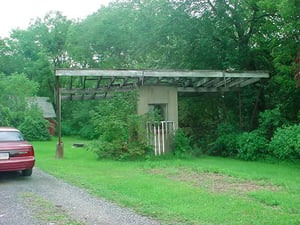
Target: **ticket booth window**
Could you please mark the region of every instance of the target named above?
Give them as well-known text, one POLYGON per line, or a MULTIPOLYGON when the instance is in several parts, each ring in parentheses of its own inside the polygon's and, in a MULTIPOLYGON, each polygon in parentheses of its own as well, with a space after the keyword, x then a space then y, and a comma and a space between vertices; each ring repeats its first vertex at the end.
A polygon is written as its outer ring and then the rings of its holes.
POLYGON ((149 104, 149 110, 150 112, 154 112, 155 114, 158 118, 155 119, 162 121, 167 121, 167 105, 165 104, 149 104))

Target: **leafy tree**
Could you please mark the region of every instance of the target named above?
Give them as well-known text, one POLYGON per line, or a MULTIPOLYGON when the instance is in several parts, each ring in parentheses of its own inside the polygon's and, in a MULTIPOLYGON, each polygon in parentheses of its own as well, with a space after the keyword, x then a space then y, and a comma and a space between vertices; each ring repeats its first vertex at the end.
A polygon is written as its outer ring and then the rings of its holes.
POLYGON ((265 40, 263 44, 270 50, 274 69, 271 74, 273 75, 268 87, 268 95, 266 95, 266 100, 269 108, 273 108, 280 104, 282 114, 285 118, 293 122, 297 121, 297 115, 300 109, 299 97, 300 95, 300 90, 295 88, 294 76, 296 69, 296 59, 300 46, 300 30, 299 9, 300 5, 299 1, 290 1, 286 0, 282 1, 274 1, 266 0, 261 2, 261 4, 266 10, 270 10, 274 12, 274 16, 269 18, 269 23, 265 25, 264 36, 265 40))
POLYGON ((130 17, 131 13, 127 10, 127 7, 122 8, 118 8, 113 5, 110 7, 99 9, 97 13, 88 17, 83 21, 78 23, 71 27, 68 39, 68 50, 75 61, 75 66, 86 68, 86 67, 107 68, 126 68, 127 60, 126 61, 127 51, 127 43, 129 39, 128 35, 131 30, 127 29, 130 25, 130 17))
POLYGON ((16 72, 16 68, 20 68, 19 66, 21 65, 22 67, 22 61, 19 60, 18 64, 16 59, 11 56, 12 55, 14 50, 12 49, 8 43, 10 41, 7 39, 0 39, 0 73, 7 74, 11 74, 15 72, 16 72))
POLYGON ((261 30, 263 25, 270 15, 267 11, 260 7, 259 1, 252 0, 248 1, 234 0, 219 0, 213 1, 209 0, 199 1, 192 1, 184 1, 187 9, 191 15, 199 19, 199 32, 203 33, 198 40, 199 45, 201 46, 201 42, 207 46, 202 46, 201 50, 205 47, 209 46, 210 50, 215 53, 215 57, 220 64, 213 67, 223 69, 245 70, 265 69, 268 64, 260 65, 261 62, 267 62, 265 61, 254 60, 259 57, 261 58, 265 57, 265 53, 262 51, 257 51, 257 42, 256 37, 261 30))
POLYGON ((0 75, 0 85, 2 93, 0 97, 0 104, 4 108, 1 110, 5 116, 6 124, 18 127, 24 119, 24 112, 26 108, 27 103, 26 102, 26 97, 30 97, 35 95, 38 90, 38 83, 31 81, 23 74, 14 74, 10 76, 0 75))
POLYGON ((111 68, 188 68, 188 58, 193 47, 189 43, 194 39, 188 34, 193 34, 191 26, 187 26, 191 23, 189 15, 184 12, 184 8, 175 6, 173 2, 158 0, 146 2, 135 0, 133 1, 124 1, 116 2, 107 7, 100 8, 97 13, 93 14, 83 21, 73 26, 70 32, 69 39, 69 51, 73 59, 77 60, 79 66, 86 67, 111 68))
POLYGON ((69 67, 70 63, 70 59, 67 54, 65 46, 66 38, 68 32, 68 28, 72 22, 69 20, 59 12, 48 12, 43 19, 38 18, 30 24, 27 30, 13 30, 10 37, 6 42, 6 46, 4 50, 7 57, 3 59, 12 64, 16 65, 16 67, 5 71, 8 75, 13 72, 22 73, 26 74, 27 77, 35 81, 39 82, 40 86, 39 95, 52 97, 54 86, 54 77, 53 72, 56 67, 69 67))

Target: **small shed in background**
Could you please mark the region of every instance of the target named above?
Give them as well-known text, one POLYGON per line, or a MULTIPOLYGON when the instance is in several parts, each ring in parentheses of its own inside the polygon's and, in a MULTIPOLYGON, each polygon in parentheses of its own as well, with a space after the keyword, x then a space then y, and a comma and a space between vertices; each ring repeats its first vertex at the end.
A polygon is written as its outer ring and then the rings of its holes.
POLYGON ((49 97, 31 97, 27 99, 28 104, 31 105, 36 105, 39 107, 43 114, 43 116, 49 123, 49 132, 52 137, 55 133, 55 129, 56 123, 55 121, 56 115, 53 105, 50 101, 49 97))

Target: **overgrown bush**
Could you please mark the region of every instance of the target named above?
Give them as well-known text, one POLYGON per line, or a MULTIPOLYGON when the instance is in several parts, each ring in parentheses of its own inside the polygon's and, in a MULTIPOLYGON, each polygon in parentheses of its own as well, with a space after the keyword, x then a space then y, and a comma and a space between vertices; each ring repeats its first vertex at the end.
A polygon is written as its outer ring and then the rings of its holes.
POLYGON ((49 140, 50 138, 49 129, 49 125, 47 121, 43 118, 42 113, 37 107, 33 107, 25 111, 25 119, 23 123, 21 124, 19 128, 22 132, 26 139, 32 141, 39 140, 49 140))
MULTIPOLYGON (((72 128, 69 122, 65 121, 61 121, 61 132, 63 136, 75 136, 77 135, 77 131, 72 128)), ((57 126, 56 128, 58 128, 57 126)))
POLYGON ((11 117, 10 115, 10 111, 8 107, 5 107, 0 104, 0 126, 10 126, 10 122, 9 122, 11 117))
POLYGON ((93 116, 96 130, 100 135, 100 138, 90 146, 90 150, 96 153, 99 159, 134 159, 143 157, 152 149, 147 144, 145 124, 146 124, 146 117, 136 115, 136 108, 137 96, 133 93, 128 93, 124 94, 116 94, 113 98, 103 102, 95 111, 93 116))
POLYGON ((267 141, 265 137, 258 131, 254 131, 250 132, 245 132, 239 135, 237 139, 237 147, 238 151, 237 156, 239 159, 248 160, 256 160, 265 156, 267 151, 267 141))
POLYGON ((192 149, 191 145, 191 141, 189 137, 186 136, 185 132, 181 129, 177 129, 174 136, 172 149, 175 155, 175 156, 180 157, 184 156, 188 154, 191 154, 192 149))
POLYGON ((231 133, 225 135, 219 136, 209 149, 207 153, 210 155, 216 156, 231 157, 235 156, 237 153, 237 146, 236 142, 238 134, 236 133, 231 133))
POLYGON ((269 140, 270 140, 274 133, 277 128, 282 126, 283 124, 287 123, 283 116, 281 114, 280 109, 281 108, 277 107, 276 108, 264 111, 259 114, 259 129, 265 137, 269 140))
POLYGON ((134 115, 129 115, 128 120, 128 138, 130 143, 139 143, 142 145, 146 145, 148 142, 147 131, 145 126, 146 124, 149 120, 148 115, 142 115, 132 114, 134 115))
POLYGON ((291 126, 287 126, 280 128, 277 129, 269 144, 269 148, 270 154, 271 154, 277 158, 283 160, 291 160, 300 159, 300 125, 293 125, 291 126))
POLYGON ((219 136, 220 136, 232 133, 238 133, 239 131, 239 129, 234 125, 230 123, 224 122, 225 123, 220 123, 217 128, 216 131, 216 135, 219 136))
POLYGON ((96 139, 99 135, 95 130, 95 128, 93 124, 87 122, 86 124, 82 125, 82 126, 78 133, 79 133, 79 136, 86 139, 91 140, 96 139))
POLYGON ((65 102, 62 106, 63 115, 62 122, 62 134, 68 136, 78 136, 85 139, 92 140, 98 138, 99 134, 95 128, 95 124, 93 122, 93 110, 99 101, 95 100, 95 101, 74 102, 70 101, 71 102, 65 102))
POLYGON ((208 148, 208 152, 206 152, 210 155, 228 157, 232 157, 236 155, 237 153, 237 145, 236 143, 239 133, 237 128, 231 124, 227 123, 223 123, 219 125, 216 131, 217 138, 213 144, 208 148))
POLYGON ((133 142, 126 142, 128 141, 122 142, 121 140, 115 139, 111 141, 107 141, 104 137, 102 137, 97 140, 92 142, 89 146, 89 150, 93 151, 98 157, 98 159, 105 159, 124 160, 128 160, 139 159, 143 158, 150 153, 153 152, 152 148, 148 145, 143 143, 133 142))

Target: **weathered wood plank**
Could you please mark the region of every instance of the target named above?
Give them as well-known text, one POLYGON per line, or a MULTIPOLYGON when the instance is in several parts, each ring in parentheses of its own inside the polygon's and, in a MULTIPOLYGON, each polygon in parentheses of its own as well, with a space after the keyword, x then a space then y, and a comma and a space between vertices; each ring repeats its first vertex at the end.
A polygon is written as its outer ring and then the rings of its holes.
POLYGON ((163 78, 161 77, 169 78, 180 77, 185 78, 205 77, 210 78, 219 77, 230 77, 234 78, 245 77, 266 78, 270 77, 268 73, 264 71, 251 71, 247 72, 231 73, 222 71, 206 70, 194 70, 188 71, 184 70, 180 71, 170 70, 163 71, 141 70, 108 70, 88 69, 84 69, 80 70, 76 69, 58 69, 55 73, 56 76, 85 76, 120 77, 152 77, 163 78))
POLYGON ((217 88, 213 87, 202 87, 198 88, 182 87, 178 87, 177 89, 178 93, 197 93, 214 92, 223 92, 236 91, 239 89, 235 88, 229 88, 221 87, 217 88))

